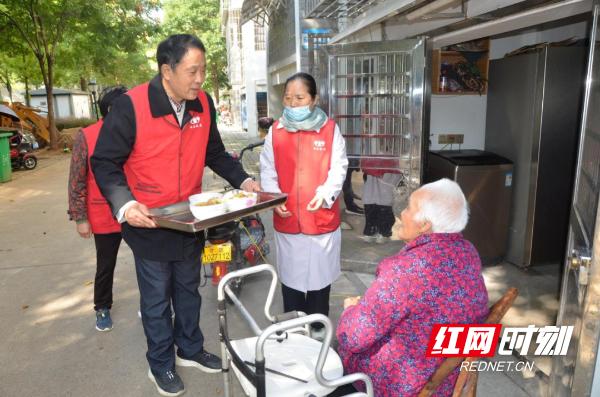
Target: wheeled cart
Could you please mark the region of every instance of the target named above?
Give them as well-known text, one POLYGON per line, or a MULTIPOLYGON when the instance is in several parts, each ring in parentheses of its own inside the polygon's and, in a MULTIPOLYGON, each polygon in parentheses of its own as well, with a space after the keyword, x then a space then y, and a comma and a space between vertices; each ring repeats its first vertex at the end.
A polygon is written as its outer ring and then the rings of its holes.
POLYGON ((301 312, 293 312, 275 316, 271 315, 271 306, 278 280, 275 270, 271 265, 263 264, 229 273, 218 284, 218 311, 224 383, 224 396, 230 397, 230 369, 238 379, 246 395, 253 397, 292 397, 325 396, 330 393, 337 387, 361 380, 366 386, 366 393, 354 393, 349 396, 373 396, 373 388, 370 378, 363 373, 359 373, 343 376, 342 362, 337 354, 330 346, 332 335, 332 325, 330 320, 322 314, 307 315, 301 312), (262 331, 254 319, 228 285, 231 280, 266 271, 271 275, 271 281, 264 309, 265 317, 273 323, 262 331), (227 306, 225 298, 226 293, 253 331, 254 336, 233 340, 229 338, 226 312, 227 306), (309 337, 308 332, 309 325, 316 322, 323 324, 326 332, 324 341, 320 342, 309 337))

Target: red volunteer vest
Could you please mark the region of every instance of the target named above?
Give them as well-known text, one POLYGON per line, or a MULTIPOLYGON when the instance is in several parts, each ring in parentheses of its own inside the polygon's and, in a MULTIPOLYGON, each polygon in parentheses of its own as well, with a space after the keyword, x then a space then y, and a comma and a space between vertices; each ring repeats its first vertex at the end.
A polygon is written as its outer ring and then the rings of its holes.
POLYGON ((340 219, 339 200, 336 200, 330 209, 322 208, 315 212, 308 212, 306 207, 315 194, 317 187, 321 185, 326 181, 331 164, 331 159, 335 124, 334 120, 328 120, 318 133, 313 131, 300 131, 292 133, 283 128, 279 129, 279 122, 274 123, 272 136, 275 165, 281 191, 288 194, 286 206, 293 216, 283 218, 274 213, 274 228, 278 231, 283 233, 296 234, 300 233, 314 235, 329 233, 334 231, 340 226, 340 219))
POLYGON ((104 234, 121 232, 121 226, 114 218, 107 202, 101 193, 90 166, 90 158, 93 154, 100 130, 102 126, 102 121, 101 121, 82 129, 87 145, 88 152, 87 165, 88 165, 87 180, 87 210, 89 223, 94 234, 104 234))
POLYGON ((191 119, 182 130, 173 114, 156 118, 152 117, 148 97, 148 82, 126 92, 131 98, 135 110, 136 126, 136 141, 124 168, 128 183, 135 199, 151 208, 175 203, 186 200, 191 195, 201 192, 206 153, 211 123, 207 95, 201 90, 198 97, 202 105, 203 113, 190 110, 191 119))

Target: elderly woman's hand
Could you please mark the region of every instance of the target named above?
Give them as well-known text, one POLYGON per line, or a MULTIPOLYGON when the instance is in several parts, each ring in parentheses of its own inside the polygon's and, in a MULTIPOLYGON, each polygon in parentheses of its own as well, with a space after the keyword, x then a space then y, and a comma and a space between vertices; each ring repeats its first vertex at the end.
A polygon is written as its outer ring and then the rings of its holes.
POLYGON ((351 306, 358 304, 358 303, 361 298, 361 296, 356 296, 354 297, 349 297, 344 299, 344 303, 343 304, 344 310, 351 306))

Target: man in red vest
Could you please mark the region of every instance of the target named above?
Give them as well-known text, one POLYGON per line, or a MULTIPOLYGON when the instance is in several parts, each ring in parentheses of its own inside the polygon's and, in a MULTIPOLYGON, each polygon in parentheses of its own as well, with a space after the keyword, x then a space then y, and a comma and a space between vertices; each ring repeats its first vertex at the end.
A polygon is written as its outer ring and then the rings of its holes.
POLYGON ((178 396, 184 392, 183 382, 175 370, 175 365, 195 367, 203 371, 216 373, 222 371, 220 358, 204 350, 204 338, 199 326, 201 299, 198 289, 200 281, 201 251, 204 245, 204 235, 159 228, 149 215, 149 208, 178 203, 201 191, 204 167, 208 166, 232 185, 248 191, 259 191, 259 186, 225 150, 215 122, 216 112, 212 98, 201 89, 206 70, 205 48, 199 39, 190 35, 172 35, 159 44, 157 51, 158 75, 148 83, 135 87, 115 103, 102 128, 91 162, 99 187, 111 206, 114 215, 122 224, 122 236, 133 251, 140 294, 141 315, 148 346, 147 357, 150 368, 148 375, 161 395, 178 396), (171 302, 175 313, 174 323, 171 318, 171 302))
MULTIPOLYGON (((113 276, 121 239, 121 226, 114 218, 106 201, 100 192, 89 166, 89 158, 93 152, 103 121, 100 121, 79 131, 74 142, 70 170, 68 193, 70 219, 75 221, 77 231, 82 238, 89 238, 93 235, 96 248, 96 270, 94 286, 94 309, 96 313, 96 330, 101 331, 110 331, 113 327, 110 311, 113 302, 112 297, 113 276)), ((112 104, 116 99, 128 90, 122 86, 106 88, 100 96, 99 105, 102 118, 106 117, 112 104)))

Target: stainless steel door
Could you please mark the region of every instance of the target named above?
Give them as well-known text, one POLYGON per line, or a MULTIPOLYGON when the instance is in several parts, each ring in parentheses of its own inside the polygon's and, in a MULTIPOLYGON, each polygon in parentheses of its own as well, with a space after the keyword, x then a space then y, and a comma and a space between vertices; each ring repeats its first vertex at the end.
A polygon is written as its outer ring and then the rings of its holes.
POLYGON ((322 102, 328 110, 330 115, 338 124, 346 140, 348 157, 355 165, 368 163, 373 168, 401 171, 410 190, 421 183, 424 136, 428 136, 427 106, 424 102, 428 92, 426 68, 427 64, 426 39, 419 38, 396 41, 325 45, 319 57, 321 89, 322 102))
POLYGON ((569 235, 558 319, 558 325, 574 325, 573 337, 566 356, 556 356, 553 363, 551 390, 551 396, 600 396, 600 365, 598 361, 598 348, 600 333, 600 227, 598 206, 600 186, 600 110, 600 67, 598 39, 598 20, 600 9, 600 0, 594 2, 587 73, 574 194, 570 220, 569 235), (594 377, 594 370, 598 375, 594 377))

